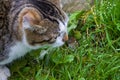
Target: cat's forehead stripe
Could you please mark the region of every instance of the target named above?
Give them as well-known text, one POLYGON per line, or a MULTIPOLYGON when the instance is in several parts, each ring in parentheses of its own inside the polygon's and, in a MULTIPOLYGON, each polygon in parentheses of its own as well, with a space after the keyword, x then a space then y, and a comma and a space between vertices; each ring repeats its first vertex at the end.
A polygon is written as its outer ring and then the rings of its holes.
POLYGON ((58 22, 57 19, 58 19, 64 23, 64 18, 65 18, 63 14, 62 16, 63 13, 57 8, 59 7, 57 7, 53 4, 50 2, 46 0, 33 0, 35 1, 31 0, 26 0, 25 2, 18 0, 15 1, 19 4, 16 5, 15 3, 14 6, 11 11, 12 13, 13 11, 15 16, 16 16, 13 20, 13 22, 15 22, 17 18, 18 15, 23 8, 28 7, 35 7, 36 8, 42 13, 43 17, 48 19, 54 22, 54 21, 57 22, 58 22))
POLYGON ((63 22, 65 21, 63 21, 64 19, 64 15, 63 17, 62 12, 58 9, 59 8, 55 6, 55 5, 48 1, 44 0, 43 1, 41 0, 33 0, 35 1, 31 0, 30 1, 30 3, 34 5, 34 7, 35 7, 42 13, 45 18, 51 17, 50 18, 52 17, 52 19, 55 18, 57 18, 63 22))

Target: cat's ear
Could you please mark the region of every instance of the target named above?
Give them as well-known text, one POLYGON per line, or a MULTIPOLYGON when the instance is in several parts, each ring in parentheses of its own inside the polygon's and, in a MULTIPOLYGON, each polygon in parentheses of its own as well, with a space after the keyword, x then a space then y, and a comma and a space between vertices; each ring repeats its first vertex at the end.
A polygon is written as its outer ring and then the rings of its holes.
POLYGON ((38 13, 34 11, 35 12, 28 11, 27 13, 22 16, 22 23, 24 28, 30 28, 31 25, 38 24, 39 23, 41 19, 38 13))
POLYGON ((30 13, 26 13, 23 17, 22 24, 24 29, 30 28, 30 25, 33 24, 34 18, 30 13))
POLYGON ((37 24, 40 22, 40 18, 39 15, 31 13, 27 13, 23 16, 23 20, 22 25, 24 29, 31 31, 35 31, 40 34, 42 34, 46 32, 48 30, 46 28, 39 25, 37 24))

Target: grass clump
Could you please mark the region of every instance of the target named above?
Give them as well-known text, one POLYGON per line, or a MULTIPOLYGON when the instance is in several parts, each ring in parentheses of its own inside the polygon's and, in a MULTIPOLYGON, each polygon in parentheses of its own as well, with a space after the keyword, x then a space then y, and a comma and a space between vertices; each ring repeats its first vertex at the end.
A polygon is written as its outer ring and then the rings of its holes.
POLYGON ((95 4, 94 5, 90 10, 86 11, 80 11, 70 14, 70 18, 69 25, 68 29, 71 41, 62 47, 56 49, 50 50, 48 55, 42 60, 39 59, 39 52, 42 50, 33 51, 21 60, 17 61, 13 64, 10 67, 12 71, 12 75, 10 79, 11 80, 120 80, 120 34, 119 36, 120 30, 120 14, 119 7, 120 5, 119 0, 95 0, 95 4))

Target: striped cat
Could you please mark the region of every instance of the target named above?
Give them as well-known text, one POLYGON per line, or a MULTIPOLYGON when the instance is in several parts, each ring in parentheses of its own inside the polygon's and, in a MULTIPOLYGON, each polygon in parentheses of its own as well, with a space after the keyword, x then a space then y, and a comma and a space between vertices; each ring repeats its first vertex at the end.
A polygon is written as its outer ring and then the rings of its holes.
POLYGON ((0 80, 7 80, 10 75, 9 69, 6 67, 4 66, 9 63, 10 63, 14 60, 25 55, 28 52, 34 49, 36 49, 40 48, 44 46, 57 47, 63 45, 66 40, 68 39, 67 34, 67 28, 68 18, 64 11, 62 10, 61 5, 59 0, 0 0, 0 80))

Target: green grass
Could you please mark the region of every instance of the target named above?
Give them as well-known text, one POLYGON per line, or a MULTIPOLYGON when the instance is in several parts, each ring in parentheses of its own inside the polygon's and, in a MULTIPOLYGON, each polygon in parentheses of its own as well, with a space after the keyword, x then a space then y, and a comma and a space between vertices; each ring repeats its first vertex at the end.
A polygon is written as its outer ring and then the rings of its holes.
POLYGON ((69 32, 69 36, 75 39, 72 43, 68 43, 62 47, 51 50, 50 50, 48 55, 42 60, 39 59, 39 54, 41 50, 32 51, 32 52, 23 58, 16 61, 12 64, 9 66, 11 70, 12 75, 9 80, 120 80, 120 10, 120 4, 119 0, 100 0, 95 0, 95 4, 90 10, 86 11, 78 11, 74 13, 70 14, 70 18, 68 30, 69 32))

